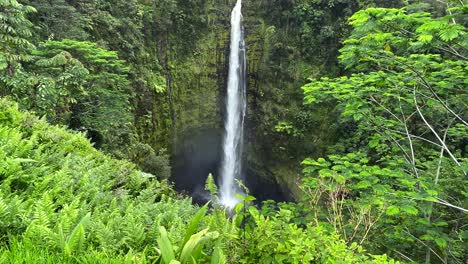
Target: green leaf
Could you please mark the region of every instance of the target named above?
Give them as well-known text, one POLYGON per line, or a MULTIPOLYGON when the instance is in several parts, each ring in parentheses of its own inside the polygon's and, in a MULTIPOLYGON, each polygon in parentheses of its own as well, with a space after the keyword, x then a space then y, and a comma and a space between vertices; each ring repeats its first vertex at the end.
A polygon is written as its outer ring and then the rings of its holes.
POLYGON ((334 173, 335 172, 329 169, 321 169, 319 172, 320 177, 333 177, 334 173))
POLYGON ((226 263, 226 259, 221 248, 220 240, 218 240, 217 245, 216 245, 212 255, 210 263, 213 264, 224 264, 226 263))
POLYGON ((251 202, 256 200, 256 198, 254 196, 248 195, 244 197, 245 202, 251 202))
POLYGON ((435 226, 442 227, 444 227, 448 226, 448 223, 445 221, 438 221, 432 224, 435 226))
POLYGON ((0 70, 3 70, 7 68, 8 64, 5 57, 0 53, 0 70))
POLYGON ((16 161, 26 163, 37 163, 38 161, 32 159, 16 158, 13 160, 16 161))
POLYGON ((356 188, 360 189, 364 189, 370 187, 371 185, 372 184, 368 181, 364 180, 365 181, 360 181, 356 186, 356 188))
POLYGON ((248 209, 248 210, 250 214, 254 219, 258 219, 260 214, 259 215, 259 211, 253 206, 250 206, 248 209))
POLYGON ((434 197, 425 197, 421 199, 427 201, 432 202, 439 202, 437 201, 439 200, 434 197))
POLYGON ((441 31, 440 36, 440 38, 444 41, 451 41, 458 37, 460 33, 460 30, 455 27, 450 27, 441 31))
POLYGON ((198 259, 199 257, 198 255, 204 242, 209 239, 214 239, 218 237, 220 233, 216 232, 210 232, 208 233, 209 228, 207 228, 203 230, 191 236, 191 237, 184 246, 181 253, 180 258, 181 263, 187 263, 193 258, 198 259))
POLYGON ((458 236, 460 236, 458 237, 462 240, 464 240, 468 239, 468 231, 461 231, 458 236))
POLYGON ((426 241, 430 241, 434 240, 434 237, 430 235, 426 235, 428 234, 421 236, 420 239, 426 241))
POLYGON ((164 263, 169 264, 170 264, 172 260, 175 260, 175 256, 174 251, 172 244, 169 239, 168 236, 166 229, 162 226, 160 227, 159 228, 160 236, 157 240, 157 241, 164 263))
POLYGON ((81 245, 85 243, 86 238, 85 237, 85 227, 89 224, 91 216, 91 213, 87 213, 80 221, 75 227, 72 231, 65 245, 65 252, 69 255, 71 255, 73 251, 77 251, 77 249, 81 247, 81 245))
POLYGON ((379 145, 381 136, 379 134, 375 134, 369 142, 368 145, 371 148, 375 148, 379 145))
POLYGON ((342 184, 344 184, 346 182, 346 178, 343 175, 339 174, 335 174, 333 178, 335 179, 337 183, 342 184))
POLYGON ((419 41, 425 43, 430 43, 432 41, 433 37, 432 35, 420 35, 418 38, 419 41))
POLYGON ((393 216, 399 213, 400 211, 400 209, 396 206, 389 206, 386 211, 386 214, 389 216, 393 216))
POLYGON ((408 205, 404 205, 402 208, 403 211, 411 215, 417 215, 418 213, 418 209, 412 206, 408 205))
POLYGON ((437 245, 438 246, 443 249, 445 249, 447 245, 447 241, 445 239, 441 238, 436 238, 435 241, 437 245))
POLYGON ((330 163, 325 160, 326 159, 320 158, 316 161, 310 158, 306 158, 302 163, 304 165, 316 167, 322 167, 322 168, 330 166, 330 163))
POLYGON ((190 238, 197 230, 199 224, 201 220, 202 220, 206 213, 207 212, 209 203, 208 203, 203 206, 203 207, 199 209, 188 226, 184 238, 182 245, 185 245, 190 238))

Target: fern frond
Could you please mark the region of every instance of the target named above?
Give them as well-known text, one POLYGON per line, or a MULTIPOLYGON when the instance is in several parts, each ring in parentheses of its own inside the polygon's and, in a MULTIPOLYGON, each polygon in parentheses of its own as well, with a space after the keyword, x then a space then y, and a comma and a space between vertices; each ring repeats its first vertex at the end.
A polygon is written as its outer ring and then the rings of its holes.
POLYGON ((66 243, 64 250, 67 255, 71 255, 72 251, 77 251, 82 248, 83 248, 86 241, 85 231, 85 227, 89 224, 91 217, 91 213, 87 213, 80 221, 73 230, 69 236, 66 243))
POLYGON ((9 206, 5 203, 4 199, 0 196, 0 222, 1 224, 8 215, 10 213, 8 212, 9 206))

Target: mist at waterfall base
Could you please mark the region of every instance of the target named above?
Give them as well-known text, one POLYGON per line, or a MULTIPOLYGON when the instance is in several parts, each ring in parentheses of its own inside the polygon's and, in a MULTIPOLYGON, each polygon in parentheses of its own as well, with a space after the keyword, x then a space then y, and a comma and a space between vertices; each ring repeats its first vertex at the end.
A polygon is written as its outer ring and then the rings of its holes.
MULTIPOLYGON (((220 186, 221 161, 224 129, 207 128, 194 131, 188 135, 180 142, 178 152, 173 154, 172 161, 172 176, 171 180, 175 185, 175 189, 179 192, 191 196, 194 202, 201 205, 204 204, 210 200, 210 195, 205 189, 205 183, 209 173, 213 174, 217 186, 220 186)), ((241 173, 242 181, 249 189, 249 194, 257 198, 257 203, 265 200, 288 201, 288 193, 283 193, 282 189, 273 176, 261 177, 249 162, 244 160, 244 165, 241 173)), ((249 127, 246 127, 246 138, 248 138, 249 127)))

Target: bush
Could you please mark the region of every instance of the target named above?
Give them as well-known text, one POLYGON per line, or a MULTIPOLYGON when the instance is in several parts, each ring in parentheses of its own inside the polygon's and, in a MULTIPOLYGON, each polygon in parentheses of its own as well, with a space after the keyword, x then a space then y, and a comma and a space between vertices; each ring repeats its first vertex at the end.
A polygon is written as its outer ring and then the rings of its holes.
POLYGON ((51 126, 27 113, 19 113, 16 104, 0 98, 0 243, 4 245, 1 257, 8 262, 15 263, 24 256, 22 250, 28 250, 31 254, 45 263, 66 263, 74 259, 84 260, 91 259, 95 256, 110 260, 128 260, 138 258, 142 254, 153 260, 158 258, 159 254, 155 249, 159 235, 159 227, 165 227, 169 232, 170 239, 176 243, 182 242, 187 226, 197 209, 188 198, 178 198, 167 181, 158 182, 153 175, 138 171, 132 163, 113 159, 94 149, 90 143, 83 135, 71 132, 56 126, 51 126))

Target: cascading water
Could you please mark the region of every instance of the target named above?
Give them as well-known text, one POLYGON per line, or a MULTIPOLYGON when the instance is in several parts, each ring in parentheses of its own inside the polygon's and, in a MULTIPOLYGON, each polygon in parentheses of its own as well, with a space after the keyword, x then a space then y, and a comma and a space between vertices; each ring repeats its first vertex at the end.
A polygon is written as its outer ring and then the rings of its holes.
POLYGON ((231 14, 231 32, 230 55, 227 94, 227 116, 225 122, 225 132, 223 144, 223 155, 220 184, 220 201, 226 208, 233 208, 238 201, 235 194, 239 192, 234 179, 241 179, 242 162, 241 158, 243 139, 243 130, 246 107, 246 64, 245 45, 241 9, 242 1, 238 0, 231 14))

